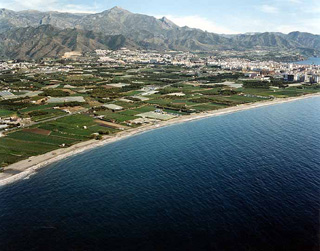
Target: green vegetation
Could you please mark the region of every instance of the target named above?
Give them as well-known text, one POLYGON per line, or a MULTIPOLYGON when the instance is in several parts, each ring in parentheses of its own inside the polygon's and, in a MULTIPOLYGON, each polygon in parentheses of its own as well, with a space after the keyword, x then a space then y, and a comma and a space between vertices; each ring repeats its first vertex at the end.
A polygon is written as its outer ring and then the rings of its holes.
POLYGON ((15 113, 13 111, 2 109, 0 109, 0 117, 7 117, 12 115, 15 113))
POLYGON ((0 100, 0 117, 16 116, 17 122, 4 132, 5 136, 0 138, 0 166, 5 166, 23 159, 48 152, 63 147, 67 147, 77 143, 91 139, 101 140, 103 136, 115 134, 121 130, 139 126, 139 114, 155 115, 154 111, 158 109, 158 117, 170 117, 210 111, 243 104, 276 98, 293 97, 320 91, 320 85, 304 85, 291 87, 286 83, 280 80, 271 79, 271 82, 244 79, 243 73, 223 71, 218 67, 188 68, 183 66, 147 65, 134 64, 120 67, 108 67, 98 64, 87 64, 78 62, 73 64, 74 69, 69 72, 26 74, 22 72, 0 75, 0 80, 4 88, 10 88, 17 95, 36 90, 43 91, 40 95, 6 100, 0 100), (48 104, 48 96, 54 97, 81 96, 85 98, 86 103, 74 102, 67 102, 59 104, 48 104), (120 106, 120 110, 110 110, 102 105, 111 104, 120 106), (227 81, 244 85, 240 89, 228 85, 227 81), (120 84, 114 86, 109 84, 120 84))
POLYGON ((269 82, 261 81, 244 81, 243 83, 243 87, 246 88, 256 88, 265 89, 269 89, 270 85, 270 83, 269 82))
POLYGON ((46 89, 47 90, 44 90, 43 94, 44 96, 59 97, 63 97, 71 95, 69 94, 71 93, 62 90, 50 89, 46 89))
POLYGON ((0 165, 4 166, 29 157, 32 156, 42 154, 59 148, 63 145, 70 146, 76 143, 90 139, 93 133, 104 134, 108 134, 117 132, 117 130, 111 128, 107 130, 103 127, 98 125, 94 120, 94 119, 87 115, 74 115, 59 119, 55 121, 44 123, 32 128, 35 129, 42 129, 38 132, 35 130, 30 132, 22 130, 10 133, 6 137, 0 138, 0 165), (43 131, 47 131, 49 135, 43 135, 43 131))
POLYGON ((46 115, 50 112, 41 110, 39 111, 33 111, 29 113, 29 116, 33 117, 37 116, 41 116, 46 115))

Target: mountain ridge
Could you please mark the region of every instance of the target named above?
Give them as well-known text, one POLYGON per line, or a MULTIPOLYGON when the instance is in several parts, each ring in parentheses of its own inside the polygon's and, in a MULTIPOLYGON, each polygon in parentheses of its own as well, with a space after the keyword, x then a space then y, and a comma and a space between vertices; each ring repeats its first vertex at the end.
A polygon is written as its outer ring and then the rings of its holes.
MULTIPOLYGON (((99 13, 83 13, 79 14, 63 12, 44 12, 33 10, 21 11, 17 12, 5 9, 0 9, 0 32, 2 44, 0 47, 0 54, 4 57, 12 57, 12 55, 17 55, 22 58, 40 58, 47 54, 41 51, 46 51, 55 43, 57 43, 54 48, 61 46, 66 50, 71 50, 75 47, 80 48, 84 52, 95 49, 112 48, 118 48, 120 37, 122 45, 135 48, 161 50, 205 51, 220 50, 246 50, 250 49, 291 50, 295 50, 302 54, 306 53, 311 54, 320 52, 320 35, 297 31, 286 34, 274 32, 254 33, 231 35, 218 34, 188 27, 181 27, 165 17, 158 19, 154 17, 142 14, 133 13, 117 6, 99 13), (27 52, 34 49, 28 40, 33 39, 39 43, 42 36, 48 39, 48 29, 28 29, 29 27, 36 28, 46 25, 51 26, 57 30, 51 31, 58 37, 51 42, 47 41, 48 49, 42 49, 39 52, 28 54, 27 52), (61 39, 62 33, 66 40, 74 38, 76 32, 82 39, 74 40, 77 46, 63 46, 61 39), (13 39, 14 43, 18 43, 22 47, 27 46, 23 49, 17 46, 17 53, 13 53, 14 47, 4 41, 13 39), (14 39, 12 33, 17 31, 21 37, 14 39), (96 35, 94 39, 86 35, 89 31, 96 35), (102 43, 95 40, 97 38, 102 39, 102 43), (90 44, 90 46, 84 46, 84 44, 90 44), (76 29, 73 33, 71 29, 76 29), (21 51, 26 51, 25 55, 21 51), (34 34, 35 31, 40 34, 34 34)), ((61 55, 57 50, 56 53, 50 53, 49 55, 57 57, 61 55)))
POLYGON ((59 29, 51 25, 42 25, 38 27, 33 27, 19 28, 8 31, 4 36, 4 33, 0 34, 0 56, 5 57, 19 59, 39 59, 45 57, 59 57, 63 56, 65 52, 76 51, 87 52, 92 51, 98 48, 101 49, 110 49, 117 50, 124 46, 135 48, 135 43, 127 39, 122 35, 116 35, 112 36, 94 32, 81 30, 75 28, 71 29, 59 29))

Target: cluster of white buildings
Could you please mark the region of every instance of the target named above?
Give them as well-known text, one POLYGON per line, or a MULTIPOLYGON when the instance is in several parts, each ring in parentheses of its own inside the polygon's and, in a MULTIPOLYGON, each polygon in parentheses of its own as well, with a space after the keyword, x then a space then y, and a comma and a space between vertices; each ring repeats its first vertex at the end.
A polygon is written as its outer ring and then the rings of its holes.
POLYGON ((245 75, 247 77, 254 79, 267 80, 271 77, 278 79, 282 79, 289 82, 320 83, 320 66, 316 65, 302 65, 291 63, 283 63, 271 61, 252 61, 245 59, 233 58, 228 59, 219 60, 211 59, 208 61, 208 65, 221 67, 221 69, 225 70, 229 70, 242 71, 245 75))
POLYGON ((125 64, 129 63, 152 64, 163 64, 182 65, 190 67, 197 66, 202 66, 206 65, 206 60, 201 59, 197 58, 194 54, 187 52, 183 52, 169 51, 164 53, 160 53, 156 51, 142 51, 136 50, 134 51, 124 48, 116 51, 106 50, 96 50, 95 53, 99 57, 98 62, 112 63, 125 64))
POLYGON ((18 62, 18 63, 14 61, 7 61, 5 62, 0 62, 0 72, 2 71, 18 69, 27 69, 32 67, 36 65, 34 63, 26 62, 18 62))
POLYGON ((138 50, 134 51, 124 48, 121 49, 116 51, 106 50, 95 50, 96 54, 99 58, 99 62, 117 63, 122 64, 131 63, 154 64, 167 64, 172 62, 172 55, 168 54, 162 54, 158 52, 154 51, 140 51, 138 50))
POLYGON ((5 117, 0 117, 0 137, 3 136, 1 132, 2 131, 6 131, 11 128, 14 128, 23 126, 30 125, 32 121, 31 120, 30 118, 19 118, 15 116, 11 117, 7 116, 5 117))
POLYGON ((212 56, 204 58, 197 57, 195 54, 188 52, 171 52, 161 53, 153 51, 142 51, 136 50, 134 51, 124 48, 120 50, 115 51, 107 50, 96 50, 95 53, 99 58, 99 62, 122 64, 138 63, 153 64, 164 64, 179 65, 189 67, 216 66, 221 68, 221 70, 228 71, 239 71, 244 73, 247 77, 264 81, 268 81, 271 77, 284 80, 290 82, 320 83, 320 66, 310 65, 301 65, 290 63, 283 63, 272 61, 256 61, 240 58, 230 58, 220 59, 212 56))

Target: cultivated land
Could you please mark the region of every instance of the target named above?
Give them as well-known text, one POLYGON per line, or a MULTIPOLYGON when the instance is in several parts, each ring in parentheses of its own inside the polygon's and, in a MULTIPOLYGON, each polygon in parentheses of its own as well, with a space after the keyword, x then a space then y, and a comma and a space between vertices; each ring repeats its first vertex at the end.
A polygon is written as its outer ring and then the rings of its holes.
POLYGON ((318 93, 320 89, 320 84, 307 84, 303 83, 290 87, 287 82, 272 79, 268 82, 246 78, 242 71, 230 70, 223 70, 217 67, 204 66, 198 67, 147 64, 107 65, 92 63, 84 63, 71 61, 67 64, 54 62, 52 66, 59 65, 56 71, 43 71, 49 67, 41 64, 37 68, 21 69, 3 72, 0 76, 1 88, 15 94, 14 98, 0 100, 0 110, 1 124, 8 126, 1 131, 0 144, 0 163, 1 167, 0 180, 13 176, 20 177, 22 172, 31 167, 37 168, 51 162, 95 146, 103 144, 144 131, 178 122, 246 109, 262 105, 277 103, 292 98, 318 93), (51 103, 54 99, 58 103, 51 103))
POLYGON ((132 128, 112 136, 105 136, 101 141, 91 140, 76 144, 68 148, 60 149, 56 150, 18 162, 9 166, 5 172, 0 173, 0 186, 6 185, 22 179, 28 178, 36 172, 40 168, 55 162, 91 149, 115 142, 144 132, 171 125, 191 121, 210 117, 214 116, 218 116, 260 107, 296 101, 307 98, 320 97, 320 94, 311 94, 300 97, 294 97, 283 99, 279 99, 268 101, 240 105, 236 107, 232 107, 205 113, 193 114, 189 116, 184 116, 167 121, 163 121, 156 124, 145 125, 138 128, 132 128))

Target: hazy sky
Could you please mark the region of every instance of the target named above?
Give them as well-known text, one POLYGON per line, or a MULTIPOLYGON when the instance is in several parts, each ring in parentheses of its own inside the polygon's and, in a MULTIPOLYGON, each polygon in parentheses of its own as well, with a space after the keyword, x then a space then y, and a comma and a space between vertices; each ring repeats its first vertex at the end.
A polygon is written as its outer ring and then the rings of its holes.
POLYGON ((128 0, 100 0, 98 1, 86 0, 0 0, 0 7, 15 10, 35 9, 38 10, 54 10, 72 12, 100 12, 115 6, 119 6, 132 12, 152 15, 158 17, 166 16, 177 24, 181 26, 185 25, 218 33, 237 33, 262 31, 278 31, 287 33, 293 31, 303 31, 320 34, 320 0, 213 0, 128 0))

